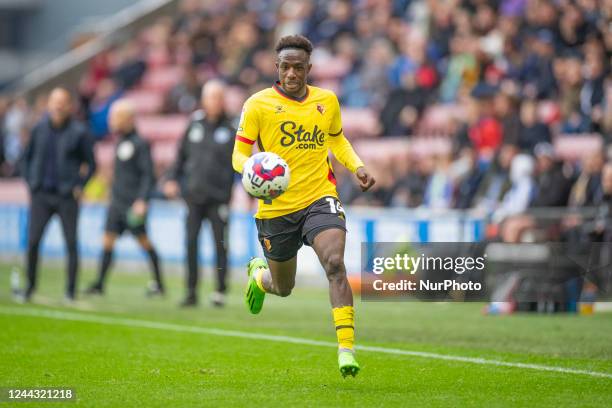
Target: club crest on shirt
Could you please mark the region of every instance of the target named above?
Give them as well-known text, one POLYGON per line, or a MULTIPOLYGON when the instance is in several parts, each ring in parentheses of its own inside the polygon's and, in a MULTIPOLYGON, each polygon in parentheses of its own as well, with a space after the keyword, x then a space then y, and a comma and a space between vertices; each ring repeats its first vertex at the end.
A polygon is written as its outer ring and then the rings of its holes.
POLYGON ((275 114, 282 113, 286 112, 285 111, 283 106, 281 105, 277 105, 275 108, 275 114))
POLYGON ((190 142, 194 143, 198 143, 202 141, 204 137, 204 129, 201 124, 197 123, 193 125, 189 131, 188 136, 190 142))
POLYGON ((133 155, 135 150, 134 144, 130 141, 123 141, 118 145, 116 154, 118 159, 122 161, 126 161, 130 159, 133 155))
POLYGON ((319 112, 319 113, 323 115, 325 111, 325 106, 323 104, 318 103, 316 104, 316 108, 319 112))

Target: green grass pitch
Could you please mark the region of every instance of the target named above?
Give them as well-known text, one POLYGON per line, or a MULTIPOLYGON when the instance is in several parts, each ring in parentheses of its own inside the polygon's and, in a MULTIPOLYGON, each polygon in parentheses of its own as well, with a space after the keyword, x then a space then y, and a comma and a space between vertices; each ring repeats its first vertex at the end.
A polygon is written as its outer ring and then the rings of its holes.
MULTIPOLYGON (((357 353, 362 370, 358 377, 343 379, 337 369, 336 350, 327 344, 307 344, 303 339, 330 343, 336 341, 325 289, 299 286, 288 299, 268 297, 260 316, 249 315, 242 301, 243 278, 234 284, 226 309, 213 309, 204 300, 198 309, 182 310, 176 307, 182 295, 182 278, 176 275, 168 277, 169 295, 162 299, 147 299, 144 294, 147 273, 124 273, 114 268, 105 298, 81 296, 76 306, 62 307, 63 270, 42 266, 37 303, 17 306, 8 295, 9 265, 0 265, 0 387, 72 387, 78 400, 62 405, 90 407, 275 406, 316 406, 333 407, 408 406, 439 407, 460 406, 491 407, 499 406, 602 407, 612 404, 612 312, 585 317, 566 315, 517 315, 501 317, 481 316, 481 304, 366 302, 356 299, 357 344, 435 354, 433 358, 421 355, 403 355, 363 349, 357 353), (562 372, 440 359, 439 355, 464 357, 581 370, 589 373, 562 372), (262 338, 248 338, 249 333, 299 338, 301 343, 262 338)), ((91 280, 94 272, 86 269, 81 276, 81 287, 91 280)), ((21 403, 17 406, 57 406, 61 404, 49 403, 21 403)), ((209 273, 201 292, 210 290, 209 273)))

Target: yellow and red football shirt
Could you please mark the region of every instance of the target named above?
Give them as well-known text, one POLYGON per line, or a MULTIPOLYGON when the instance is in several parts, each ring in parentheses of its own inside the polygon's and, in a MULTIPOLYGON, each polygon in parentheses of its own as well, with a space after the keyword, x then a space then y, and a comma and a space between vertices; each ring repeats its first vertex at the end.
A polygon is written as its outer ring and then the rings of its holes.
POLYGON ((339 101, 332 91, 312 86, 307 86, 307 92, 303 98, 295 98, 286 94, 277 82, 276 84, 253 95, 245 102, 234 146, 233 165, 236 171, 242 172, 242 166, 251 153, 252 145, 257 143, 260 150, 276 153, 288 163, 291 176, 288 190, 282 195, 267 203, 260 199, 256 217, 262 219, 273 218, 301 210, 322 197, 329 196, 337 197, 336 182, 328 155, 330 149, 341 164, 353 172, 363 164, 343 134, 339 101))

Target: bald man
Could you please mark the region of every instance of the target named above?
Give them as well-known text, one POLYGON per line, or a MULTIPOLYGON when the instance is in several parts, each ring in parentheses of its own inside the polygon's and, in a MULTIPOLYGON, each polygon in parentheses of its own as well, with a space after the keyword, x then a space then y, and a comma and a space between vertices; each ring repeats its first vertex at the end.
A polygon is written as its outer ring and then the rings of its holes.
POLYGON ((29 141, 24 151, 22 161, 22 173, 29 187, 31 200, 28 234, 28 243, 26 264, 28 283, 26 290, 18 296, 20 301, 28 301, 34 292, 36 287, 39 245, 46 226, 53 215, 57 214, 60 219, 68 257, 67 270, 66 301, 72 301, 75 297, 78 267, 77 236, 77 224, 80 196, 85 185, 95 171, 95 165, 92 140, 85 126, 71 118, 73 108, 71 95, 65 88, 56 88, 49 93, 47 113, 32 130, 29 141))
POLYGON ((224 111, 225 85, 216 79, 206 83, 202 90, 201 105, 202 109, 195 112, 179 146, 176 162, 169 173, 169 181, 165 183, 164 192, 170 198, 176 198, 182 184, 183 196, 188 208, 188 214, 186 219, 187 275, 186 283, 187 295, 181 306, 195 306, 198 302, 197 290, 198 278, 198 237, 203 219, 208 219, 214 235, 216 251, 216 270, 217 286, 211 297, 211 301, 214 306, 223 306, 225 301, 228 251, 228 205, 230 200, 234 174, 231 164, 231 158, 236 130, 224 111))
POLYGON ((157 253, 148 237, 146 230, 146 218, 148 210, 148 202, 155 183, 153 164, 148 143, 139 137, 135 128, 135 114, 133 106, 127 100, 118 100, 111 107, 109 118, 109 127, 111 131, 119 136, 115 151, 114 172, 110 204, 103 239, 103 251, 100 262, 97 281, 90 286, 87 292, 91 294, 104 294, 106 277, 112 262, 113 250, 116 239, 127 229, 137 240, 142 249, 148 254, 153 274, 153 280, 147 291, 148 295, 160 295, 164 293, 164 288, 157 253))

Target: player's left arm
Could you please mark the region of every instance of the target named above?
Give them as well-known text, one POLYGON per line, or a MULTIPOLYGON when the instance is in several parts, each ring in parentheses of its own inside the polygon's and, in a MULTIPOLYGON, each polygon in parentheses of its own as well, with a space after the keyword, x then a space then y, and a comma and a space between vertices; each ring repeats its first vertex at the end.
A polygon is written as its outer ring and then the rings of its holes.
POLYGON ((356 153, 348 140, 343 134, 340 107, 336 97, 334 95, 334 112, 329 134, 329 146, 333 154, 342 165, 355 174, 357 178, 362 191, 366 191, 374 185, 375 179, 367 169, 362 161, 356 153))

